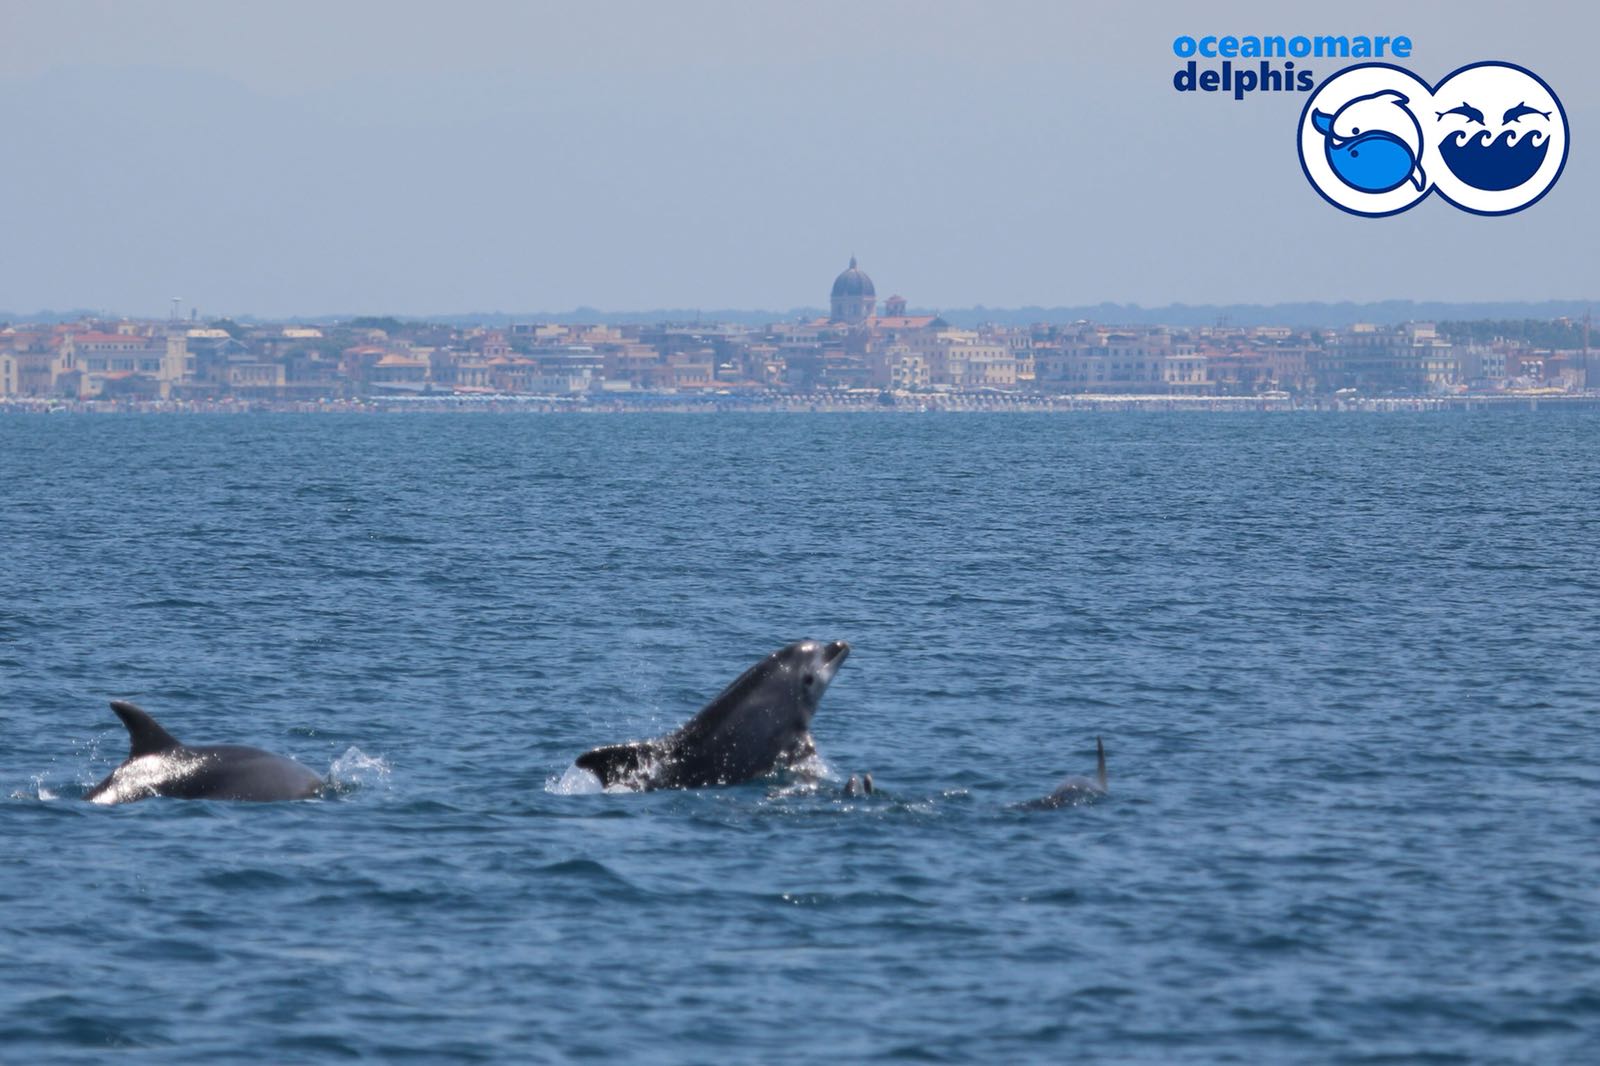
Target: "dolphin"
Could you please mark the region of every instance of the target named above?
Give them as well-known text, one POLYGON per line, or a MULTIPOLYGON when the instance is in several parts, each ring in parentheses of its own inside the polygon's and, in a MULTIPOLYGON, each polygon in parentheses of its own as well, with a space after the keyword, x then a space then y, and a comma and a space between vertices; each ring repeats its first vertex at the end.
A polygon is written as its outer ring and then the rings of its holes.
POLYGON ((1436 112, 1436 118, 1441 121, 1445 115, 1459 115, 1468 121, 1475 122, 1481 125, 1486 125, 1483 113, 1478 109, 1465 102, 1460 105, 1443 112, 1436 112))
POLYGON ((1529 115, 1538 115, 1548 120, 1551 116, 1551 111, 1540 111, 1527 105, 1524 101, 1506 111, 1502 118, 1502 126, 1515 122, 1520 122, 1520 119, 1529 115))
POLYGON ((1049 796, 1020 804, 1023 809, 1039 810, 1084 804, 1104 796, 1108 791, 1105 755, 1101 738, 1097 737, 1097 771, 1093 779, 1080 775, 1072 775, 1061 781, 1049 796))
POLYGON ((1360 191, 1372 193, 1388 192, 1410 181, 1420 191, 1425 189, 1427 181, 1421 162, 1422 137, 1419 122, 1406 106, 1410 99, 1396 90, 1384 90, 1352 99, 1331 114, 1314 109, 1310 115, 1313 128, 1324 136, 1325 154, 1333 171, 1345 184, 1360 191))
POLYGON ((816 752, 808 729, 821 698, 851 648, 846 642, 801 640, 776 651, 748 669, 685 724, 664 737, 596 748, 576 758, 576 765, 595 774, 606 788, 620 786, 640 791, 667 788, 693 788, 741 783, 795 763, 816 752))
POLYGON ((297 761, 256 748, 236 745, 188 746, 171 737, 150 715, 130 702, 112 700, 110 706, 130 732, 130 756, 83 798, 100 805, 130 802, 156 795, 172 798, 265 801, 304 799, 319 794, 327 782, 297 761))

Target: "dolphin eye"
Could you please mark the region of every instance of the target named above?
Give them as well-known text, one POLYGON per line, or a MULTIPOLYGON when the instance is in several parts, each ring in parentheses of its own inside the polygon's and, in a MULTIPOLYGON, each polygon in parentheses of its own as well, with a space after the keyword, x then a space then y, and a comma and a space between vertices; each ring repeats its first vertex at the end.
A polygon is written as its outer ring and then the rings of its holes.
POLYGON ((1360 128, 1352 128, 1352 135, 1359 135, 1361 131, 1360 128))
POLYGON ((810 673, 806 673, 802 679, 803 684, 809 687, 814 683, 815 679, 814 675, 810 673))

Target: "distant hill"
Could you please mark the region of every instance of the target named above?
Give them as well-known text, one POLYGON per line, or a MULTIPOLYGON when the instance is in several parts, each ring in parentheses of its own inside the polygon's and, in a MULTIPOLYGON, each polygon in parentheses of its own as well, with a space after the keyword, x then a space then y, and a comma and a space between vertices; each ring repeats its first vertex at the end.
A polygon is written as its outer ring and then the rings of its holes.
MULTIPOLYGON (((1392 324, 1410 321, 1507 320, 1581 318, 1592 302, 1581 300, 1552 300, 1540 302, 1459 302, 1392 300, 1371 302, 1198 305, 1174 304, 1156 307, 1111 303, 1077 306, 1002 308, 910 308, 910 313, 937 313, 952 325, 967 327, 987 323, 1016 326, 1038 323, 1062 324, 1082 320, 1115 325, 1271 325, 1297 327, 1345 327, 1358 322, 1392 324)), ((503 326, 515 322, 547 322, 619 325, 663 323, 731 323, 749 325, 820 317, 828 313, 820 307, 797 307, 785 311, 732 309, 655 309, 639 311, 605 311, 581 306, 570 311, 480 312, 427 316, 397 315, 400 319, 456 326, 488 325, 503 326)), ((70 321, 93 314, 102 317, 117 317, 109 313, 74 310, 19 314, 0 312, 0 323, 30 323, 70 321)), ((255 324, 270 321, 349 321, 367 312, 336 315, 294 316, 275 320, 235 314, 238 322, 255 324)))
POLYGON ((24 314, 0 311, 0 328, 5 324, 31 324, 69 322, 91 317, 109 318, 118 316, 111 312, 81 309, 45 310, 24 314))
POLYGON ((999 309, 977 307, 941 311, 944 319, 960 326, 988 322, 1005 325, 1020 325, 1036 322, 1060 323, 1081 320, 1110 324, 1196 326, 1219 324, 1338 328, 1360 322, 1395 324, 1410 321, 1580 318, 1592 304, 1582 300, 1555 300, 1539 302, 1457 302, 1394 300, 1370 302, 1198 305, 1175 304, 1158 307, 1107 303, 1071 307, 999 309))
MULTIPOLYGON (((1592 303, 1584 300, 1554 300, 1539 302, 1458 302, 1395 300, 1374 302, 1201 305, 1174 304, 1156 307, 1110 303, 1057 307, 985 308, 909 308, 912 314, 937 313, 952 325, 968 327, 986 323, 1014 326, 1042 323, 1060 324, 1083 320, 1106 324, 1196 326, 1219 324, 1338 328, 1361 322, 1392 324, 1410 321, 1581 318, 1592 303)), ((643 311, 602 311, 588 307, 563 312, 483 313, 429 317, 430 321, 457 325, 540 321, 618 325, 668 322, 735 323, 749 325, 826 316, 825 308, 801 307, 784 311, 728 309, 655 309, 643 311)))

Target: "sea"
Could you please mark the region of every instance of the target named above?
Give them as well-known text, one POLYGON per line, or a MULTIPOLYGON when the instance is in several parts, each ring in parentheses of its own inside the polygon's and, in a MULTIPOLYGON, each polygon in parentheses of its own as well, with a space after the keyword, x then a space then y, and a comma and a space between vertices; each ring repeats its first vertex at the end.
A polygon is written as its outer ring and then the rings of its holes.
POLYGON ((848 1063, 1595 1063, 1600 1046, 1600 414, 1526 410, 1421 413, 28 415, 0 416, 0 1063, 425 1062, 848 1063), (667 733, 768 652, 805 636, 853 646, 813 720, 818 767, 732 787, 613 795, 571 764, 591 746, 667 733), (107 808, 82 799, 128 752, 109 699, 136 701, 183 741, 264 746, 328 775, 322 799, 264 804, 152 799, 107 808), (1097 737, 1105 746, 1110 790, 1095 803, 1030 808, 1066 775, 1093 773, 1097 737), (874 794, 846 795, 848 777, 871 772, 874 794))

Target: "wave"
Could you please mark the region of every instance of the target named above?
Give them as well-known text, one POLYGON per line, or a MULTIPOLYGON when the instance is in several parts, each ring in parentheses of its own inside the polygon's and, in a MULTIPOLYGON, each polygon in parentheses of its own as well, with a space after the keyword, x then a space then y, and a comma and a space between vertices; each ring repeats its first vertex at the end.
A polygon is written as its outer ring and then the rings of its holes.
POLYGON ((1488 191, 1503 191, 1516 188, 1530 181, 1544 163, 1550 140, 1542 131, 1528 130, 1519 138, 1517 130, 1507 130, 1491 141, 1489 131, 1485 130, 1469 136, 1465 131, 1454 131, 1439 142, 1439 149, 1449 170, 1460 180, 1477 189, 1488 191))
MULTIPOLYGON (((1521 140, 1532 140, 1532 147, 1539 147, 1548 136, 1544 131, 1536 130, 1521 131, 1508 129, 1493 139, 1493 147, 1497 149, 1505 149, 1515 145, 1521 140)), ((1487 129, 1470 134, 1466 131, 1460 130, 1452 133, 1445 139, 1457 147, 1464 147, 1470 140, 1476 148, 1487 148, 1491 146, 1491 133, 1487 129)))

